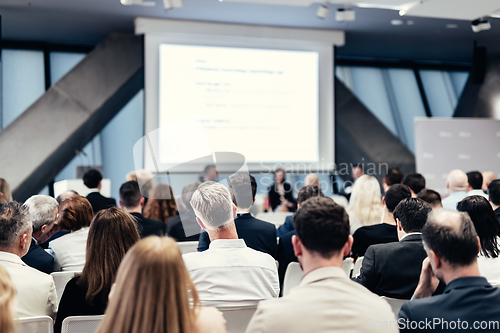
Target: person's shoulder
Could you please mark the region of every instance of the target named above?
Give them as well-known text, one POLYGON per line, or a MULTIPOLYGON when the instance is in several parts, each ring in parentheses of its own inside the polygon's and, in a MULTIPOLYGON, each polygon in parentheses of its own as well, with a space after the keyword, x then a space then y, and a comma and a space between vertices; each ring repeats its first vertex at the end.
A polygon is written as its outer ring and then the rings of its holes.
POLYGON ((219 333, 226 332, 226 321, 221 311, 214 307, 200 307, 198 310, 196 324, 199 333, 219 333))
POLYGON ((248 253, 247 259, 253 259, 253 264, 257 266, 261 266, 264 268, 276 270, 276 263, 275 259, 270 255, 271 254, 265 253, 248 247, 243 250, 247 252, 247 255, 248 253))
POLYGON ((54 282, 52 276, 46 273, 40 271, 27 265, 22 265, 23 269, 26 273, 25 274, 30 277, 31 281, 36 284, 53 284, 54 282))
POLYGON ((261 228, 266 228, 270 230, 276 230, 276 226, 273 224, 269 222, 259 219, 258 219, 253 216, 251 216, 252 223, 256 224, 261 228))

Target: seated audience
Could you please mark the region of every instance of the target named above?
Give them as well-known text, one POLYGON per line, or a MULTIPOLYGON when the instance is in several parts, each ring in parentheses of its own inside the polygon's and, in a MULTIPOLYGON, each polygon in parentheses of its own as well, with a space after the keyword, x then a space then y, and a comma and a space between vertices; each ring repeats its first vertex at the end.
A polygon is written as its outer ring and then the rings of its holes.
POLYGON ((393 213, 397 223, 397 230, 399 241, 394 243, 372 245, 366 251, 359 276, 355 278, 355 280, 379 296, 383 296, 401 299, 410 299, 418 283, 423 260, 427 255, 423 247, 421 231, 427 220, 428 216, 432 210, 429 204, 417 198, 409 198, 401 201, 396 207, 393 213))
POLYGON ((268 192, 268 196, 270 204, 272 211, 293 212, 296 210, 296 202, 293 196, 292 188, 290 184, 286 180, 286 175, 285 170, 280 168, 274 172, 274 184, 269 188, 268 192))
POLYGON ((500 316, 500 290, 490 285, 485 278, 480 276, 477 261, 477 255, 480 250, 480 245, 473 223, 465 213, 446 211, 442 210, 433 215, 423 229, 423 239, 428 256, 423 263, 421 277, 417 288, 411 301, 404 303, 399 313, 399 321, 401 332, 415 332, 415 326, 409 328, 407 323, 412 322, 416 323, 428 321, 432 323, 418 332, 456 332, 459 322, 461 328, 468 327, 463 331, 473 331, 475 323, 483 323, 496 325, 487 330, 497 332, 499 328, 498 323, 500 316), (446 285, 444 293, 430 297, 438 285, 439 281, 443 281, 446 285))
POLYGON ((179 242, 188 241, 198 241, 200 236, 201 229, 196 220, 196 216, 190 203, 192 196, 201 183, 199 182, 195 182, 184 186, 181 196, 179 211, 179 215, 173 216, 169 218, 167 223, 166 234, 179 242))
MULTIPOLYGON (((279 275, 280 286, 282 286, 284 281, 284 276, 287 268, 290 262, 297 262, 298 260, 294 253, 293 248, 292 241, 292 237, 296 234, 295 229, 292 222, 291 231, 287 233, 280 237, 278 245, 278 254, 277 259, 279 263, 278 271, 279 275)), ((297 211, 299 211, 302 203, 310 198, 315 197, 324 197, 324 195, 319 187, 312 185, 301 187, 298 196, 298 206, 297 211)))
POLYGON ((8 183, 5 179, 1 178, 0 179, 0 205, 3 204, 7 203, 12 201, 12 196, 10 190, 9 184, 8 183))
POLYGON ((389 188, 393 185, 402 183, 404 178, 404 174, 401 172, 399 168, 390 168, 387 173, 385 177, 383 179, 382 184, 384 189, 384 193, 386 193, 389 188))
POLYGON ((69 190, 62 193, 58 196, 57 195, 56 201, 57 201, 59 205, 65 200, 71 198, 77 197, 80 196, 77 191, 71 190, 69 190))
POLYGON ((146 218, 163 221, 164 225, 164 229, 167 225, 167 222, 170 217, 177 215, 177 206, 173 191, 171 186, 167 184, 157 184, 152 190, 149 198, 143 210, 143 214, 146 218))
POLYGON ((5 333, 16 333, 16 328, 14 320, 15 315, 14 311, 14 307, 16 296, 16 292, 9 275, 7 271, 0 265, 0 327, 0 332, 5 333))
POLYGON ((297 235, 293 236, 293 248, 305 275, 298 286, 292 289, 290 294, 280 299, 260 302, 257 310, 250 322, 246 332, 295 332, 299 333, 308 332, 320 333, 343 332, 398 332, 397 325, 382 328, 375 326, 375 322, 395 322, 394 315, 386 302, 359 285, 349 280, 342 268, 343 258, 348 255, 353 241, 350 235, 349 217, 343 207, 337 204, 331 198, 315 197, 304 202, 294 218, 294 222, 297 235))
POLYGON ((491 182, 497 179, 497 177, 495 173, 491 171, 486 171, 482 173, 483 181, 482 189, 486 194, 488 191, 488 187, 491 182))
POLYGON ((424 177, 420 174, 416 173, 411 173, 413 174, 408 174, 404 179, 402 183, 404 185, 408 186, 410 189, 413 198, 416 198, 419 193, 426 187, 426 182, 424 177))
POLYGON ((83 174, 83 179, 84 185, 89 188, 89 193, 86 197, 92 206, 94 214, 103 209, 116 206, 116 202, 114 198, 108 198, 103 196, 100 192, 103 176, 98 170, 92 169, 83 174))
POLYGON ((467 187, 468 185, 467 176, 462 170, 455 169, 450 172, 447 178, 447 182, 446 186, 448 190, 449 195, 441 201, 444 209, 453 211, 456 210, 456 204, 467 196, 467 187))
POLYGON ((483 180, 482 174, 480 172, 476 171, 472 171, 470 172, 466 173, 468 181, 467 190, 467 195, 470 196, 475 195, 479 195, 484 197, 488 200, 488 195, 482 190, 483 180))
POLYGON ((16 313, 19 318, 27 317, 42 316, 46 315, 54 318, 57 311, 57 296, 54 282, 51 276, 30 267, 24 263, 21 259, 29 250, 33 230, 31 221, 27 209, 19 203, 15 202, 9 202, 0 207, 0 265, 7 271, 16 290, 16 295, 15 309, 16 313))
POLYGON ((218 176, 219 174, 215 165, 211 164, 212 165, 207 165, 204 169, 203 178, 205 182, 208 181, 213 181, 217 182, 218 180, 218 176))
POLYGON ((168 237, 151 236, 140 241, 129 250, 119 267, 114 288, 109 297, 109 303, 103 320, 96 333, 162 333, 171 332, 194 333, 226 333, 225 320, 221 312, 214 308, 204 308, 199 305, 198 293, 190 277, 182 258, 181 253, 174 240, 168 237))
MULTIPOLYGON (((48 240, 43 243, 39 243, 40 247, 41 247, 46 250, 51 241, 52 241, 65 235, 69 233, 69 231, 64 230, 60 229, 57 223, 58 222, 56 219, 55 223, 57 226, 58 231, 53 234, 48 240)), ((58 202, 59 208, 58 210, 60 211, 60 206, 63 201, 70 198, 80 197, 80 196, 77 191, 72 190, 68 190, 57 196, 56 201, 58 202)))
MULTIPOLYGON (((229 182, 229 188, 231 195, 232 202, 237 207, 237 216, 234 221, 237 233, 239 238, 244 240, 246 245, 250 248, 270 255, 276 259, 277 257, 277 251, 276 228, 274 224, 257 219, 250 214, 251 207, 255 201, 255 197, 257 190, 257 184, 254 177, 248 173, 241 172, 230 177, 229 182)), ((210 239, 207 232, 201 232, 199 240, 198 251, 204 251, 208 249, 210 244, 210 239)))
POLYGON ((471 219, 480 240, 481 247, 478 259, 478 264, 481 275, 486 278, 491 284, 500 285, 500 223, 488 201, 482 196, 469 196, 458 203, 457 208, 458 211, 467 213, 471 219))
POLYGON ((60 210, 58 224, 61 229, 69 232, 69 233, 54 240, 49 243, 49 247, 53 253, 55 258, 55 270, 72 271, 81 271, 85 263, 86 253, 86 246, 88 235, 90 225, 94 216, 92 208, 88 200, 82 197, 78 197, 65 200, 60 206, 60 210))
POLYGON ((27 265, 45 273, 49 274, 54 271, 54 257, 47 253, 39 244, 46 242, 58 229, 58 225, 54 223, 57 218, 59 205, 55 199, 49 196, 43 195, 36 195, 31 197, 25 202, 25 206, 27 207, 33 227, 33 231, 30 248, 27 254, 22 259, 27 265))
POLYGON ((500 220, 500 180, 494 180, 488 185, 488 189, 489 201, 498 219, 500 220))
POLYGON ((146 204, 152 188, 152 179, 154 175, 148 171, 143 169, 139 170, 138 170, 130 172, 126 175, 126 180, 129 181, 135 181, 139 184, 140 190, 145 200, 144 205, 146 204))
POLYGON ((59 305, 59 310, 55 324, 55 333, 61 332, 62 323, 64 319, 70 316, 103 315, 107 306, 109 293, 114 282, 119 265, 126 253, 140 238, 133 217, 120 209, 114 207, 98 212, 90 227, 86 253, 87 259, 82 273, 70 280, 66 286, 59 305))
POLYGON ((124 210, 133 216, 137 224, 137 226, 141 239, 151 235, 164 236, 164 225, 163 221, 150 219, 146 218, 141 214, 144 206, 144 198, 141 193, 137 181, 130 181, 123 184, 120 188, 119 193, 120 197, 119 204, 124 210))
POLYGON ((236 208, 232 203, 230 193, 224 185, 214 182, 207 182, 200 185, 192 197, 191 204, 197 217, 197 221, 203 230, 207 230, 211 243, 208 250, 195 253, 188 253, 183 256, 187 268, 199 294, 202 305, 221 307, 256 305, 259 301, 277 297, 279 293, 279 286, 277 270, 275 260, 268 254, 248 248, 243 239, 239 240, 234 221, 236 214, 236 208))
POLYGON ((304 186, 315 185, 320 188, 321 188, 321 184, 317 175, 313 173, 311 173, 307 175, 306 176, 304 179, 304 186))
POLYGON ((411 191, 407 186, 400 184, 394 184, 386 192, 385 196, 382 200, 383 208, 382 223, 377 224, 370 226, 365 226, 358 229, 356 231, 353 235, 354 242, 352 248, 352 254, 355 259, 364 255, 369 246, 376 244, 398 242, 397 224, 393 216, 393 212, 397 205, 404 199, 411 197, 411 191))
POLYGON ((436 191, 429 189, 424 189, 418 194, 417 198, 421 199, 426 202, 430 204, 433 210, 438 210, 443 208, 442 202, 441 199, 441 195, 436 191))
POLYGON ((367 175, 362 175, 354 184, 349 203, 347 208, 347 212, 349 215, 351 230, 352 235, 359 227, 371 225, 380 223, 382 216, 382 211, 381 192, 379 183, 375 177, 367 175))

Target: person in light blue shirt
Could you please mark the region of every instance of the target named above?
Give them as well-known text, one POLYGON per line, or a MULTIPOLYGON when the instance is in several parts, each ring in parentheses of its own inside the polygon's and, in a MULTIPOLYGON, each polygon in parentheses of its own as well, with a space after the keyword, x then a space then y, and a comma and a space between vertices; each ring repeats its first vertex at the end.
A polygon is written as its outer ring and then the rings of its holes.
POLYGON ((455 169, 450 172, 447 178, 447 188, 449 193, 448 197, 444 198, 442 201, 443 208, 447 210, 456 211, 457 203, 464 199, 467 196, 468 178, 465 172, 455 169))

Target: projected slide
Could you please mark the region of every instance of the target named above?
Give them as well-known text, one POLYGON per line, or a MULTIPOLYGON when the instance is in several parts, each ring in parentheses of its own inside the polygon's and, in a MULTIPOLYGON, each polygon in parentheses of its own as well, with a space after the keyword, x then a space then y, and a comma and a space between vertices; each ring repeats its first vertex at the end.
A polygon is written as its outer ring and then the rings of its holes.
MULTIPOLYGON (((160 44, 159 103, 159 125, 164 126, 172 122, 189 117, 200 116, 212 151, 236 152, 244 155, 249 163, 319 162, 318 131, 318 53, 314 52, 196 46, 160 44)), ((168 151, 164 150, 159 140, 160 163, 168 163, 168 151)), ((190 140, 188 133, 178 140, 190 140)))

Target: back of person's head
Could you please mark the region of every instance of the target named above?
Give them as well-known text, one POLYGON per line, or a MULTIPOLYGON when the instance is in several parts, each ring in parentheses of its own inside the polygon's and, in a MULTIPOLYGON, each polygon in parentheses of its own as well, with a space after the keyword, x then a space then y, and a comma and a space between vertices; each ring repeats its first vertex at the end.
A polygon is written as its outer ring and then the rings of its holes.
POLYGON ((98 212, 91 224, 87 240, 86 255, 86 261, 79 281, 87 290, 86 295, 86 299, 88 303, 92 304, 95 298, 100 296, 102 301, 107 302, 108 295, 114 282, 117 270, 122 260, 126 253, 140 238, 134 218, 122 209, 113 207, 98 212))
POLYGON ((430 204, 433 209, 437 208, 442 207, 441 196, 438 192, 431 189, 423 189, 416 197, 430 204))
POLYGON ((40 231, 43 225, 47 225, 50 226, 55 220, 57 216, 59 203, 55 199, 49 196, 43 195, 35 195, 26 200, 25 205, 27 208, 31 219, 34 232, 40 231))
POLYGON ((390 168, 387 173, 385 177, 385 181, 386 185, 391 186, 397 184, 401 184, 404 178, 404 174, 401 172, 399 168, 390 168))
POLYGON ((141 194, 138 183, 135 181, 129 181, 123 184, 122 184, 119 190, 119 194, 121 203, 125 208, 134 208, 139 206, 142 198, 142 194, 141 194))
POLYGON ((197 292, 182 258, 182 254, 173 238, 152 236, 141 240, 131 248, 124 258, 119 268, 116 279, 116 285, 106 310, 105 316, 97 332, 102 333, 157 333, 174 332, 193 333, 197 331, 195 324, 199 301, 197 292))
MULTIPOLYGON (((31 231, 32 225, 27 208, 18 202, 12 201, 0 206, 0 251, 7 251, 15 248, 21 237, 26 234, 31 236, 31 231)), ((32 242, 30 238, 28 242, 32 242)))
POLYGON ((0 204, 4 204, 12 201, 12 197, 9 184, 8 183, 4 178, 0 178, 0 204))
POLYGON ((429 215, 432 211, 432 207, 426 202, 420 199, 416 198, 408 198, 402 200, 396 207, 393 212, 394 218, 400 221, 404 232, 406 233, 417 232, 421 232, 421 231, 428 219, 429 215))
POLYGON ((192 211, 193 209, 190 202, 194 193, 198 188, 201 184, 201 182, 195 182, 185 185, 182 191, 181 198, 182 203, 186 211, 192 211))
POLYGON ((103 179, 102 175, 99 171, 95 169, 91 169, 86 172, 83 176, 83 181, 85 185, 86 186, 90 189, 97 188, 102 180, 103 179))
POLYGON ((250 208, 253 204, 257 190, 257 184, 255 178, 249 173, 240 172, 231 176, 229 182, 229 188, 231 195, 232 201, 238 208, 242 209, 246 209, 250 208))
POLYGON ((483 180, 482 174, 478 171, 471 171, 466 174, 467 176, 469 186, 474 190, 479 190, 482 188, 483 180))
POLYGON ((67 231, 76 231, 82 228, 90 226, 91 223, 94 216, 91 204, 89 202, 86 198, 80 196, 76 197, 67 199, 61 203, 60 208, 59 219, 58 223, 60 228, 67 231))
POLYGON ((7 271, 0 265, 0 332, 5 333, 15 333, 14 310, 14 305, 15 301, 16 291, 13 285, 10 277, 7 271))
POLYGON ((128 173, 127 173, 125 178, 126 178, 127 181, 136 181, 137 183, 137 176, 136 171, 132 171, 128 173))
POLYGON ((313 185, 315 185, 321 188, 319 179, 317 175, 313 173, 311 173, 307 175, 304 180, 304 186, 313 185))
POLYGON ((320 187, 314 184, 310 184, 312 185, 303 186, 300 190, 297 197, 297 202, 299 205, 310 198, 315 197, 324 197, 324 195, 320 187))
POLYGON ((324 258, 330 258, 341 250, 348 240, 350 233, 350 227, 348 215, 343 207, 337 204, 330 198, 316 196, 309 199, 302 203, 301 208, 293 217, 293 222, 297 236, 303 245, 308 251, 317 253, 324 258))
POLYGON ((411 173, 413 174, 409 174, 403 179, 403 184, 409 187, 413 192, 413 193, 417 194, 422 190, 425 188, 426 184, 425 178, 420 174, 416 173, 411 173))
POLYGON ((226 187, 219 183, 215 182, 205 182, 199 186, 193 195, 191 200, 191 204, 196 215, 202 222, 206 229, 219 229, 221 230, 235 222, 234 221, 233 206, 230 193, 226 187))
POLYGON ((467 212, 473 223, 481 242, 481 253, 485 256, 491 258, 497 258, 500 254, 500 250, 498 247, 498 237, 500 237, 500 223, 489 202, 482 196, 473 195, 465 198, 457 204, 457 211, 467 212))
POLYGON ((204 177, 206 181, 217 181, 218 172, 216 168, 216 166, 211 164, 212 165, 207 165, 204 169, 204 177))
POLYGON ((449 191, 453 192, 462 191, 466 191, 467 189, 468 182, 467 175, 462 171, 458 169, 456 169, 451 171, 448 175, 447 180, 447 186, 449 190, 449 191))
POLYGON ((488 186, 488 191, 489 199, 494 205, 499 206, 500 206, 500 179, 496 179, 496 180, 491 181, 489 185, 488 186))
MULTIPOLYGON (((150 172, 146 170, 142 169, 135 171, 135 176, 135 181, 137 181, 140 188, 141 192, 144 197, 149 197, 151 191, 153 187, 153 179, 154 175, 150 172)), ((130 180, 134 180, 134 179, 130 179, 130 180)))
POLYGON ((396 207, 402 200, 407 198, 411 198, 411 192, 409 188, 405 185, 401 184, 395 184, 390 186, 385 195, 385 200, 386 206, 389 212, 392 213, 396 207))
POLYGON ((469 266, 476 260, 479 250, 477 235, 474 225, 467 213, 461 212, 442 210, 432 214, 422 231, 422 236, 425 247, 429 250, 431 250, 441 259, 453 267, 458 267, 469 266))
POLYGON ((488 186, 493 180, 497 179, 497 177, 495 173, 491 171, 484 171, 482 174, 483 179, 483 183, 482 190, 486 192, 487 192, 488 186))
POLYGON ((380 184, 375 177, 367 175, 361 175, 354 184, 347 210, 352 223, 355 218, 363 225, 369 225, 379 223, 382 217, 382 208, 380 184))
POLYGON ((77 191, 71 190, 67 190, 69 191, 66 191, 57 196, 56 201, 57 201, 59 205, 65 200, 71 198, 78 197, 80 196, 77 191))
POLYGON ((177 206, 172 187, 167 184, 157 184, 150 193, 149 199, 146 205, 145 205, 143 213, 145 217, 149 218, 164 221, 162 222, 167 223, 168 218, 176 215, 177 211, 177 206))

